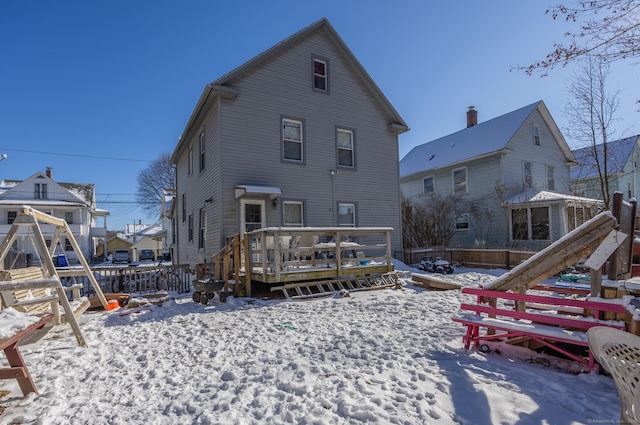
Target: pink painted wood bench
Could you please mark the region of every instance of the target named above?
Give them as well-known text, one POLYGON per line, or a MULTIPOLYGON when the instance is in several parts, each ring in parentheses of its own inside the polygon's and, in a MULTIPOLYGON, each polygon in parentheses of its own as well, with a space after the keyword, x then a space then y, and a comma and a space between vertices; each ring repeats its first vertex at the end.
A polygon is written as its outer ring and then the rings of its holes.
POLYGON ((55 315, 48 313, 41 316, 40 320, 23 329, 18 331, 10 337, 0 339, 0 347, 4 352, 10 366, 7 368, 0 368, 0 379, 17 379, 24 396, 32 392, 38 394, 37 390, 29 372, 26 364, 18 348, 20 341, 35 331, 44 327, 55 315))
POLYGON ((513 342, 517 339, 531 339, 589 367, 589 370, 596 370, 595 358, 589 350, 588 359, 573 353, 557 343, 564 343, 589 348, 586 331, 595 326, 608 326, 626 331, 626 325, 623 321, 605 320, 599 319, 602 312, 625 313, 627 309, 621 304, 600 299, 583 299, 565 298, 547 295, 539 295, 487 290, 479 288, 463 288, 462 293, 476 296, 476 303, 461 303, 461 313, 451 319, 467 327, 463 340, 464 346, 466 350, 472 345, 478 349, 483 341, 498 340, 513 342), (525 306, 518 311, 514 308, 517 303, 525 306), (594 317, 588 317, 584 315, 588 310, 594 317))

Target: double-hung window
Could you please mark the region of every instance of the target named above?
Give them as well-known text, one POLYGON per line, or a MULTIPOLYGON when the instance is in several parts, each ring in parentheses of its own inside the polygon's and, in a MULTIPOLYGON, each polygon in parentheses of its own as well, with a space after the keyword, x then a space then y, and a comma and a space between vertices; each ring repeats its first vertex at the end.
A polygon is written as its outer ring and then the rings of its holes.
POLYGON ((435 189, 434 184, 434 177, 432 176, 428 176, 430 177, 425 177, 423 180, 423 193, 425 194, 429 194, 434 193, 435 189))
POLYGON ((355 164, 354 147, 354 132, 350 130, 342 129, 337 129, 337 138, 338 160, 338 166, 345 167, 349 167, 353 168, 355 164))
POLYGON ((458 230, 468 230, 469 228, 469 224, 470 216, 468 213, 464 213, 457 216, 456 219, 455 229, 458 230))
POLYGON ((182 194, 182 221, 183 223, 186 221, 187 213, 186 198, 186 194, 182 194))
POLYGON ((299 201, 284 201, 283 204, 283 215, 284 213, 283 225, 286 227, 303 227, 303 203, 299 201))
POLYGON ((14 221, 17 217, 17 211, 8 211, 7 216, 7 224, 13 224, 14 221))
POLYGON ((204 249, 205 243, 206 218, 205 213, 205 208, 201 208, 199 211, 199 236, 198 245, 199 249, 204 249))
POLYGON ((554 168, 553 166, 546 166, 547 187, 548 190, 555 190, 554 168))
POLYGON ((194 229, 193 216, 191 213, 188 217, 188 239, 190 242, 193 241, 194 235, 194 229))
POLYGON ((541 145, 541 134, 540 125, 538 124, 534 124, 533 127, 533 141, 534 145, 539 146, 541 145))
POLYGON ((317 91, 328 92, 328 65, 327 61, 322 60, 313 58, 313 89, 317 91))
POLYGON ((533 186, 533 182, 532 163, 527 161, 526 160, 523 164, 523 184, 525 188, 532 188, 533 186))
POLYGON ((282 126, 283 148, 283 159, 289 161, 303 162, 303 125, 301 121, 286 119, 282 119, 282 126))
POLYGON ((356 205, 352 203, 340 203, 338 206, 338 226, 352 227, 356 227, 356 205))
POLYGON ((204 171, 205 167, 205 135, 204 131, 200 133, 199 140, 199 170, 200 172, 204 171))
POLYGON ((35 183, 34 188, 34 199, 47 199, 48 195, 47 194, 47 184, 45 183, 35 183))
POLYGON ((455 170, 454 169, 452 174, 453 180, 453 186, 454 190, 453 191, 454 195, 462 195, 468 193, 467 174, 467 168, 463 167, 455 170))
POLYGON ((193 148, 194 147, 190 146, 188 152, 188 175, 191 175, 193 171, 193 148))

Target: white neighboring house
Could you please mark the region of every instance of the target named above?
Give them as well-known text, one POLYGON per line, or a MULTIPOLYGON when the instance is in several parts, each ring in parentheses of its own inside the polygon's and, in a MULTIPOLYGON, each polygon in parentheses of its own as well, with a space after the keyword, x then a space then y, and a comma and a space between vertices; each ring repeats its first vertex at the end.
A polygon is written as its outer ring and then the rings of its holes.
POLYGON ((161 207, 160 223, 162 228, 162 230, 153 237, 162 241, 162 254, 169 253, 173 259, 173 252, 175 249, 175 222, 173 219, 173 214, 175 199, 175 191, 170 189, 164 189, 163 194, 163 201, 161 207))
MULTIPOLYGON (((107 217, 109 212, 96 207, 94 184, 81 183, 61 183, 53 180, 51 168, 47 168, 46 173, 38 172, 25 180, 3 180, 0 184, 0 237, 5 238, 18 214, 20 208, 25 205, 66 221, 86 260, 90 261, 95 252, 96 244, 101 243, 106 244, 107 217), (96 227, 97 218, 103 218, 102 227, 96 227)), ((38 265, 39 255, 35 247, 35 241, 31 232, 26 225, 19 232, 13 247, 18 253, 31 254, 34 263, 38 265)), ((53 254, 65 254, 70 264, 77 263, 78 258, 69 241, 63 237, 53 254)), ((41 228, 48 246, 51 241, 56 226, 42 224, 41 228)))

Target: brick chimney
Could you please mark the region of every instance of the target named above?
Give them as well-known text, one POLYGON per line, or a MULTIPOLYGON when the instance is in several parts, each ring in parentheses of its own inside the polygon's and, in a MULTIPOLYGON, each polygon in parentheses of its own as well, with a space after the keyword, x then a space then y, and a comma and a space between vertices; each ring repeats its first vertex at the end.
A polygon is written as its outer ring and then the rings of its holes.
POLYGON ((52 171, 51 167, 47 167, 46 170, 46 176, 51 179, 52 179, 52 171))
POLYGON ((477 120, 477 112, 474 108, 474 106, 470 106, 468 107, 467 116, 467 128, 477 125, 478 121, 477 120))

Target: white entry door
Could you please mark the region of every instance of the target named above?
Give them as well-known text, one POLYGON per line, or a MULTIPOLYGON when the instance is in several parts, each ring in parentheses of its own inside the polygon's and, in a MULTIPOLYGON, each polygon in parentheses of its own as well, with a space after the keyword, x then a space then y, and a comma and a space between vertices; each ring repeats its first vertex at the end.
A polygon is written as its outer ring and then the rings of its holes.
POLYGON ((241 225, 240 232, 249 232, 266 226, 265 217, 265 201, 261 200, 243 200, 240 201, 241 207, 241 225))

